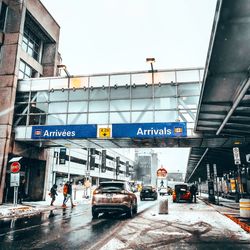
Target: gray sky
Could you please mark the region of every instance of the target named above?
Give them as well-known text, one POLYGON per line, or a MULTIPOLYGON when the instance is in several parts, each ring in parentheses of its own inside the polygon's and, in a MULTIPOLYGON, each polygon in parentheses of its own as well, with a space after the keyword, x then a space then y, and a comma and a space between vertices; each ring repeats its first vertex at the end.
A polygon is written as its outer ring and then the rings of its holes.
MULTIPOLYGON (((70 74, 76 75, 144 70, 151 69, 145 61, 146 57, 155 57, 156 61, 154 69, 168 69, 188 67, 204 67, 205 63, 214 15, 215 10, 216 0, 96 0, 42 0, 43 3, 61 27, 60 44, 59 49, 63 59, 63 64, 65 64, 70 74)), ((170 172, 185 172, 189 153, 189 149, 167 148, 169 149, 157 149, 161 163, 170 172)))
POLYGON ((74 75, 98 73, 132 71, 150 69, 144 60, 148 57, 155 57, 156 61, 154 68, 163 69, 204 66, 206 57, 214 13, 216 0, 99 0, 42 0, 43 3, 61 27, 60 44, 60 53, 62 54, 63 62, 67 67, 70 73, 74 75))

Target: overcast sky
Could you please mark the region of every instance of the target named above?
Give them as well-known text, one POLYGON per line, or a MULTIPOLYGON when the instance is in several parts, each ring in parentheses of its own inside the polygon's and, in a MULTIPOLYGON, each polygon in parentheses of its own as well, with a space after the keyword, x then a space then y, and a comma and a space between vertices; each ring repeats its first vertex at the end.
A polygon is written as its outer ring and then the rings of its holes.
POLYGON ((114 72, 145 70, 150 69, 144 60, 148 57, 155 57, 156 61, 155 68, 162 69, 203 66, 205 65, 206 57, 216 2, 215 0, 97 0, 42 0, 43 3, 61 27, 60 45, 59 49, 63 59, 63 64, 67 65, 68 69, 71 74, 84 74, 114 72))
MULTIPOLYGON (((206 59, 208 47, 215 10, 216 0, 95 0, 42 0, 42 2, 61 27, 60 42, 59 50, 62 56, 63 62, 67 67, 70 74, 76 75, 144 70, 151 69, 146 63, 146 57, 153 57, 157 60, 154 66, 155 69, 168 69, 188 67, 204 67, 206 59)), ((160 158, 163 165, 167 167, 170 172, 178 170, 185 172, 189 150, 177 149, 161 150, 160 158)))

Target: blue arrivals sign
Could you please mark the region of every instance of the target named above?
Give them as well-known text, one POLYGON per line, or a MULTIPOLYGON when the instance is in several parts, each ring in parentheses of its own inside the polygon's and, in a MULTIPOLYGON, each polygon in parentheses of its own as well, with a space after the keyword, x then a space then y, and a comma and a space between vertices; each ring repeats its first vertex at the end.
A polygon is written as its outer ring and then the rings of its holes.
MULTIPOLYGON (((171 122, 169 123, 141 123, 119 124, 112 124, 112 134, 110 138, 155 138, 178 137, 186 137, 187 133, 186 122, 171 122)), ((87 124, 83 125, 58 125, 52 126, 33 126, 31 138, 34 139, 64 139, 71 138, 69 139, 86 138, 97 138, 97 133, 98 125, 94 124, 87 124)))
POLYGON ((169 123, 144 123, 122 124, 113 124, 112 127, 112 137, 115 138, 156 138, 177 137, 186 137, 187 135, 187 131, 186 122, 171 122, 169 123))
POLYGON ((34 139, 51 139, 72 138, 96 138, 97 136, 97 125, 59 125, 57 126, 33 126, 32 129, 32 134, 31 138, 34 139))

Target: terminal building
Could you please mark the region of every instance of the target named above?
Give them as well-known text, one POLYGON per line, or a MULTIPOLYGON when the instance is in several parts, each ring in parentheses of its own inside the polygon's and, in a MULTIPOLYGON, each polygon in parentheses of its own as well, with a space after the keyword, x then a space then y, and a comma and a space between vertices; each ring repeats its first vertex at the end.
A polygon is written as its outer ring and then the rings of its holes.
POLYGON ((18 79, 37 77, 47 77, 57 75, 57 65, 60 64, 61 58, 58 51, 60 28, 58 24, 45 8, 40 1, 27 0, 23 1, 14 0, 0 0, 0 97, 1 101, 0 110, 0 188, 0 203, 4 202, 4 189, 6 194, 7 190, 5 182, 7 169, 10 160, 16 156, 22 156, 21 172, 29 172, 29 188, 37 191, 32 193, 32 198, 36 200, 42 198, 44 194, 44 178, 46 170, 46 152, 43 148, 29 146, 14 141, 13 120, 14 113, 22 107, 15 105, 17 85, 18 79))
MULTIPOLYGON (((133 168, 133 162, 128 158, 110 150, 98 150, 89 152, 85 149, 70 150, 68 147, 65 152, 65 164, 60 164, 59 160, 60 148, 55 146, 50 150, 39 146, 35 147, 23 142, 14 140, 16 135, 14 128, 15 124, 24 124, 26 121, 23 114, 30 113, 28 124, 39 124, 43 123, 44 115, 37 115, 41 109, 33 104, 45 99, 40 96, 36 97, 35 92, 31 92, 31 97, 27 96, 21 96, 16 93, 19 79, 53 77, 59 74, 58 66, 61 62, 61 56, 58 50, 59 43, 60 27, 40 1, 28 0, 21 1, 15 0, 0 0, 0 99, 1 100, 0 111, 0 203, 11 200, 13 195, 13 188, 10 188, 10 164, 14 161, 19 161, 21 165, 20 175, 26 180, 26 193, 31 200, 40 200, 44 199, 48 188, 55 182, 61 183, 69 176, 73 179, 80 180, 90 175, 94 184, 97 184, 100 180, 111 179, 129 179, 129 173, 127 172, 133 168), (27 107, 24 103, 30 98, 32 103, 27 107), (17 114, 16 119, 12 118, 17 114)), ((22 86, 22 82, 18 87, 22 86)))

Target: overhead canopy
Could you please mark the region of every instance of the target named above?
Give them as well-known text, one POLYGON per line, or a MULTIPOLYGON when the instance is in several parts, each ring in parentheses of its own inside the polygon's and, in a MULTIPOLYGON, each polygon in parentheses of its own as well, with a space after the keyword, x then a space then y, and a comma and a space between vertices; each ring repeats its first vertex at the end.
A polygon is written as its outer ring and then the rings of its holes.
MULTIPOLYGON (((249 78, 250 68, 250 4, 248 0, 220 0, 217 4, 206 64, 201 95, 199 103, 195 127, 195 131, 206 134, 235 138, 235 142, 241 149, 242 153, 249 149, 250 141, 250 82, 249 78)), ((219 164, 223 170, 228 170, 233 163, 232 149, 216 150, 216 156, 214 150, 204 150, 204 148, 192 148, 189 159, 186 180, 189 181, 197 180, 197 177, 206 175, 206 162, 210 163, 215 162, 219 159, 219 164), (231 162, 226 161, 231 158, 231 162)))

